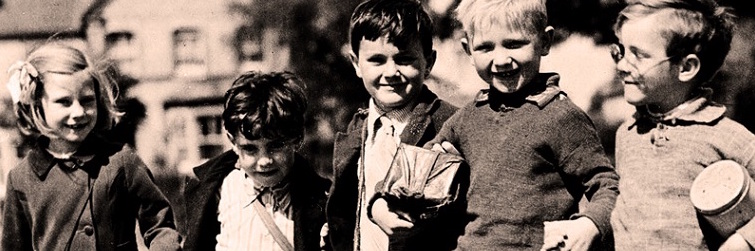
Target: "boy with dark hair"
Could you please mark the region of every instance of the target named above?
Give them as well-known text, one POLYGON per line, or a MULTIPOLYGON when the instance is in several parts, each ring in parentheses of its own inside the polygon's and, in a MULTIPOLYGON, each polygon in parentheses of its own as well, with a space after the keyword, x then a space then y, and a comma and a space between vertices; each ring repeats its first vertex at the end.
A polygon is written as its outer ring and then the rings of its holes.
POLYGON ((621 177, 619 185, 621 191, 612 218, 617 250, 750 250, 755 243, 755 221, 751 220, 730 236, 719 236, 696 212, 690 199, 690 188, 695 178, 709 165, 720 160, 732 160, 746 168, 751 176, 755 176, 755 136, 741 125, 725 117, 725 107, 709 100, 711 90, 705 86, 721 66, 729 50, 732 37, 731 14, 711 0, 645 0, 632 2, 620 13, 614 28, 620 43, 613 46, 612 55, 617 63, 619 76, 623 81, 625 99, 637 109, 633 118, 623 123, 616 133, 616 168, 621 177))
POLYGON ((549 53, 554 28, 547 25, 547 15, 544 0, 462 0, 456 11, 466 34, 462 43, 480 77, 490 85, 490 89, 481 91, 473 102, 462 108, 446 122, 436 138, 425 147, 459 153, 469 162, 471 170, 471 182, 467 196, 469 213, 472 219, 458 243, 460 250, 587 250, 591 248, 605 249, 601 245, 612 236, 609 217, 617 195, 618 177, 605 153, 594 127, 587 115, 564 95, 558 86, 559 75, 555 73, 539 73, 541 58, 549 53), (584 195, 589 200, 583 211, 579 211, 579 202, 584 195))
POLYGON ((324 210, 325 196, 329 183, 318 175, 297 152, 304 136, 304 124, 307 102, 300 80, 290 73, 270 73, 248 72, 237 78, 225 96, 225 107, 222 117, 228 138, 233 144, 232 149, 194 168, 195 177, 187 179, 185 194, 187 220, 185 250, 291 250, 283 247, 291 247, 295 250, 320 250, 320 228, 325 222, 324 210))
POLYGON ((374 199, 376 186, 386 175, 398 143, 421 146, 434 137, 444 122, 457 108, 439 99, 424 84, 436 59, 436 54, 432 47, 432 26, 430 18, 418 1, 404 0, 369 0, 356 7, 352 15, 349 32, 352 51, 350 55, 355 70, 371 97, 367 108, 359 110, 350 122, 346 132, 339 133, 335 141, 333 181, 327 207, 330 240, 334 250, 388 250, 389 246, 397 249, 400 242, 405 250, 447 250, 453 248, 456 237, 443 238, 453 233, 452 229, 437 224, 451 224, 452 219, 414 222, 399 216, 399 212, 391 211, 384 199, 374 199))

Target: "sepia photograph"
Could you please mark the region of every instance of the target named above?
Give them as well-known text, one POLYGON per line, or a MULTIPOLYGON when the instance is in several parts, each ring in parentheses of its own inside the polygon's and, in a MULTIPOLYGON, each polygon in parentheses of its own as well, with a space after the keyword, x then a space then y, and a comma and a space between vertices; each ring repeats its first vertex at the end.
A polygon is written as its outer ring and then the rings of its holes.
POLYGON ((755 250, 755 54, 755 7, 744 0, 51 0, 0 0, 0 157, 0 250, 248 250, 273 251, 524 250, 545 251, 568 250, 755 250))

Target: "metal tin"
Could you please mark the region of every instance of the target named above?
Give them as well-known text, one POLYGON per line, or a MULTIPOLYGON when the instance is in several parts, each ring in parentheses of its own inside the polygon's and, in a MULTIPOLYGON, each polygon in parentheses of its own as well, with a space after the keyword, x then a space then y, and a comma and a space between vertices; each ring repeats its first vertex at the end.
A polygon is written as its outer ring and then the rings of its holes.
POLYGON ((728 160, 723 160, 714 163, 705 168, 694 180, 690 190, 690 198, 696 210, 723 236, 729 236, 755 216, 755 189, 752 189, 755 183, 746 169, 734 161, 728 160))

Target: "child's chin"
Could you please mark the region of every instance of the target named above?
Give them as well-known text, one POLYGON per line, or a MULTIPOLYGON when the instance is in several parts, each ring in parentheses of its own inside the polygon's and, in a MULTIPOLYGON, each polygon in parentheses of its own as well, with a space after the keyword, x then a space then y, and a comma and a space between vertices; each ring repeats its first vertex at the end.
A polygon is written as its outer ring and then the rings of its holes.
POLYGON ((403 97, 397 96, 395 97, 388 97, 379 99, 375 99, 379 106, 385 109, 392 109, 400 107, 401 107, 408 101, 403 97))
POLYGON ((83 142, 86 136, 87 135, 69 135, 63 138, 64 139, 69 142, 78 143, 83 142))
POLYGON ((641 106, 646 105, 646 101, 645 103, 644 100, 640 99, 636 99, 629 97, 625 97, 625 101, 631 105, 634 106, 641 106))
POLYGON ((282 181, 282 178, 278 177, 278 175, 277 174, 265 175, 255 174, 253 177, 256 184, 261 186, 270 187, 276 185, 282 181))

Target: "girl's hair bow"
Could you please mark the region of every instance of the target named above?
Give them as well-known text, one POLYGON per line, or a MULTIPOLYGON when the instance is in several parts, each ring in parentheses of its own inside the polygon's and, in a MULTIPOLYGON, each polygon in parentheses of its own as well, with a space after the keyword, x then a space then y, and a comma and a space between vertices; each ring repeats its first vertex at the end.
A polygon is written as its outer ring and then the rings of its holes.
POLYGON ((22 93, 26 92, 32 81, 39 76, 39 73, 35 67, 29 63, 24 61, 18 61, 9 67, 8 73, 12 73, 8 81, 7 86, 10 92, 11 98, 14 104, 19 102, 22 93))

